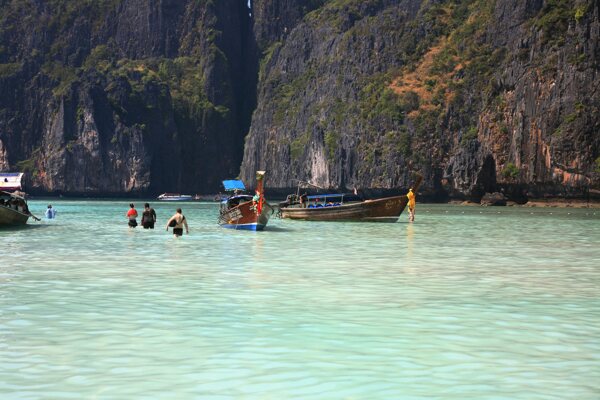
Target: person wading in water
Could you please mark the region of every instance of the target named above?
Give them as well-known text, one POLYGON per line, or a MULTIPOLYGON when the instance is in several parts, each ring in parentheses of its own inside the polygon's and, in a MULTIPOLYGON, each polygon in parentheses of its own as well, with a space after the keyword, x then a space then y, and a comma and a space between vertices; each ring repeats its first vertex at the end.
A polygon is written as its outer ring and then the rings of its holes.
POLYGON ((407 193, 408 200, 409 218, 409 222, 414 222, 415 216, 415 208, 416 204, 415 195, 412 188, 410 188, 408 194, 407 193))
POLYGON ((130 203, 130 208, 126 214, 126 216, 128 219, 128 225, 130 228, 134 228, 138 225, 136 219, 138 216, 137 209, 136 211, 133 203, 130 203))
POLYGON ((185 217, 182 213, 181 208, 178 208, 173 216, 167 221, 166 230, 168 231, 168 227, 173 227, 173 233, 175 237, 179 237, 183 235, 183 229, 185 226, 186 234, 189 234, 189 230, 187 222, 185 217))
POLYGON ((144 207, 145 207, 143 212, 142 213, 142 225, 144 229, 154 229, 154 227, 156 220, 156 213, 154 209, 150 207, 149 203, 145 203, 144 207))

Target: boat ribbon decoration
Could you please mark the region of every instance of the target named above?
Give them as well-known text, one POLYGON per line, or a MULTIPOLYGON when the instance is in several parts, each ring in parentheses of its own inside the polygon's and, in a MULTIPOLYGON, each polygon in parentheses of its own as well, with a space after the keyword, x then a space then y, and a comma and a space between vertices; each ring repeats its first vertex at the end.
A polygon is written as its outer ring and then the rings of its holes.
POLYGON ((257 215, 261 214, 263 206, 265 200, 264 198, 263 183, 263 179, 266 171, 257 171, 256 176, 257 184, 255 194, 253 198, 253 203, 255 204, 255 208, 257 215))

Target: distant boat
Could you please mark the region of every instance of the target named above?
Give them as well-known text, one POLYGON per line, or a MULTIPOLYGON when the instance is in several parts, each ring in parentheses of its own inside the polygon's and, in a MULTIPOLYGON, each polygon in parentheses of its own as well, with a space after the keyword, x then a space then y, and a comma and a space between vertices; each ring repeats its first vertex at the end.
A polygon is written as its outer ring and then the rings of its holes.
POLYGON ((192 195, 183 195, 176 193, 164 193, 160 195, 159 195, 157 199, 161 201, 189 201, 193 200, 193 199, 192 195))
POLYGON ((22 189, 21 184, 21 179, 24 173, 0 173, 0 226, 4 226, 25 225, 30 217, 38 220, 40 219, 32 215, 28 208, 24 193, 17 191, 22 189))
POLYGON ((0 191, 13 192, 18 190, 22 190, 21 181, 24 173, 0 173, 0 191))
MULTIPOLYGON (((320 194, 308 196, 299 196, 299 192, 288 196, 285 202, 280 203, 279 214, 281 218, 315 221, 359 221, 382 222, 396 222, 408 203, 408 199, 406 195, 395 196, 376 199, 364 200, 353 194, 320 194)), ((411 188, 416 192, 423 178, 419 176, 411 188)))
POLYGON ((226 191, 232 192, 232 194, 221 201, 220 210, 220 214, 218 220, 219 225, 225 228, 259 231, 264 229, 274 211, 273 207, 267 202, 264 196, 264 171, 256 171, 257 187, 255 191, 255 195, 241 193, 246 190, 242 180, 229 180, 223 181, 223 185, 226 191))

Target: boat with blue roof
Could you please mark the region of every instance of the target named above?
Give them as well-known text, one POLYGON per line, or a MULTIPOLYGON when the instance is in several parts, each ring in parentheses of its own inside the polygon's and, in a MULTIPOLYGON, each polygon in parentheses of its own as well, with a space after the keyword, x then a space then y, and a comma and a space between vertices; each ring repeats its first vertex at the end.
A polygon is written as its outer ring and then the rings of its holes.
POLYGON ((221 200, 220 207, 220 212, 218 220, 219 225, 225 228, 258 231, 263 231, 275 209, 266 201, 264 194, 264 179, 265 171, 257 171, 256 176, 257 184, 254 195, 245 193, 246 189, 244 183, 240 180, 227 180, 223 181, 223 185, 226 192, 232 193, 221 200))

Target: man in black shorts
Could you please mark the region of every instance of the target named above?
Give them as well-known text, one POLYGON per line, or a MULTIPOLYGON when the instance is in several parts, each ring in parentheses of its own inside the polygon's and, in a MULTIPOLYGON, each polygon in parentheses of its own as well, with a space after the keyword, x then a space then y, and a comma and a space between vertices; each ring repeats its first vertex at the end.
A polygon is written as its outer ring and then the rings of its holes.
POLYGON ((179 237, 183 235, 183 228, 184 226, 187 234, 189 234, 189 230, 187 222, 185 216, 183 216, 181 208, 178 208, 175 214, 167 221, 166 230, 168 231, 168 227, 173 227, 173 233, 175 237, 179 237))

